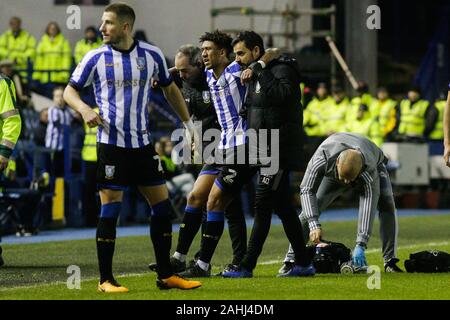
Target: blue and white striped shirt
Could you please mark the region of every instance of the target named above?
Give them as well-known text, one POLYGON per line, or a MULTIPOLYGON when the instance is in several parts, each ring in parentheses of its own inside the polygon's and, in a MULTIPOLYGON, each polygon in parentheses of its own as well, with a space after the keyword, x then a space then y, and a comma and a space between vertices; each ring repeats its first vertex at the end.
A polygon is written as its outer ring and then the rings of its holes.
POLYGON ((126 52, 119 51, 108 45, 89 51, 84 57, 73 73, 69 84, 78 90, 91 84, 94 85, 95 98, 100 111, 100 115, 104 120, 105 124, 103 128, 99 127, 97 138, 97 142, 128 148, 137 148, 147 146, 151 141, 150 136, 147 106, 150 98, 151 78, 158 80, 160 85, 167 86, 172 82, 164 57, 160 49, 142 41, 135 41, 134 45, 126 52))
POLYGON ((241 67, 236 61, 227 66, 218 79, 215 79, 213 70, 206 70, 207 81, 213 102, 221 128, 221 140, 218 146, 219 149, 226 149, 241 145, 245 143, 245 132, 247 128, 247 123, 239 114, 245 100, 247 93, 248 85, 241 85, 240 77, 242 72, 241 67))
POLYGON ((66 126, 70 126, 73 117, 69 110, 66 107, 62 108, 55 106, 48 108, 48 122, 46 132, 45 142, 45 146, 53 150, 59 151, 63 150, 64 144, 64 129, 66 126))

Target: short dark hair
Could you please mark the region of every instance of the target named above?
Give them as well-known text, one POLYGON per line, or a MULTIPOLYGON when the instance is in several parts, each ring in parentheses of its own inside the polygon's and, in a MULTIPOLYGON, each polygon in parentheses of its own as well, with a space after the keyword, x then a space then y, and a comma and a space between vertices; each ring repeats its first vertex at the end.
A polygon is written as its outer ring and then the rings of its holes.
POLYGON ((264 46, 264 42, 261 36, 257 33, 253 31, 242 31, 236 36, 232 42, 232 46, 234 47, 237 43, 242 41, 248 49, 253 50, 257 45, 259 48, 262 56, 263 53, 264 55, 265 50, 264 46))
POLYGON ((113 3, 107 6, 104 10, 104 12, 111 12, 115 13, 120 20, 126 20, 130 25, 131 29, 133 29, 133 26, 136 18, 135 13, 132 7, 125 3, 120 2, 118 3, 113 3))
POLYGON ((356 90, 359 94, 364 94, 369 92, 369 86, 366 82, 362 81, 360 81, 359 83, 358 81, 358 86, 356 90))
POLYGON ((14 16, 10 18, 9 22, 12 22, 10 21, 15 20, 19 22, 20 24, 22 22, 21 18, 17 16, 14 16))
POLYGON ((85 33, 89 32, 90 31, 96 34, 97 36, 97 30, 99 30, 95 27, 93 26, 89 26, 85 29, 85 33))
POLYGON ((225 49, 227 54, 228 55, 232 53, 232 38, 227 34, 218 30, 213 31, 215 32, 207 32, 203 35, 200 38, 200 42, 209 41, 213 42, 219 49, 225 49))
POLYGON ((178 53, 180 53, 188 57, 189 63, 192 66, 196 66, 201 60, 201 49, 191 44, 185 44, 187 45, 183 45, 178 49, 178 53))
POLYGON ((328 90, 328 87, 326 83, 324 82, 319 82, 317 85, 317 89, 321 88, 325 88, 324 89, 328 90))

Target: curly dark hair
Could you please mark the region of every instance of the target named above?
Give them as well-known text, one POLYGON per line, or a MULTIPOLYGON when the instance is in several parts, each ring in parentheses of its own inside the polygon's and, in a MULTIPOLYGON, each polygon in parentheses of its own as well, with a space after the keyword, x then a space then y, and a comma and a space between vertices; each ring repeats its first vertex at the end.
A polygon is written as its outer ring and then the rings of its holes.
POLYGON ((214 43, 219 49, 225 49, 227 53, 227 56, 231 54, 233 50, 231 43, 232 43, 232 38, 227 34, 218 30, 213 31, 215 32, 207 32, 203 35, 200 38, 200 43, 201 43, 205 41, 210 41, 214 43))

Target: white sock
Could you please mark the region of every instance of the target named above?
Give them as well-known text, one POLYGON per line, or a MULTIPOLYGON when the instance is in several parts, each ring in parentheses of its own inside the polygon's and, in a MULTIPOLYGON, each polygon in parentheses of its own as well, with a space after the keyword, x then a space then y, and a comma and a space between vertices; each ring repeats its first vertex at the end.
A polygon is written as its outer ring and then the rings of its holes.
POLYGON ((174 258, 182 262, 185 262, 186 260, 186 255, 184 254, 178 253, 180 252, 175 252, 173 255, 174 258))
POLYGON ((204 262, 200 260, 197 260, 197 264, 202 270, 207 271, 209 270, 209 263, 204 262))

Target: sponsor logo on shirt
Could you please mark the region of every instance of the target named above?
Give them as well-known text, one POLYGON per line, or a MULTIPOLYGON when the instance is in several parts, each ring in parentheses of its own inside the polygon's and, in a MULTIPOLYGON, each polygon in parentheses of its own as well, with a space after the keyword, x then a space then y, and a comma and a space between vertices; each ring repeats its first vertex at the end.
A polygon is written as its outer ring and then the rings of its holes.
POLYGON ((136 79, 132 79, 130 80, 107 80, 107 85, 109 88, 113 87, 113 86, 118 88, 125 87, 131 87, 129 86, 136 87, 136 86, 145 87, 147 83, 147 81, 146 80, 136 79))

